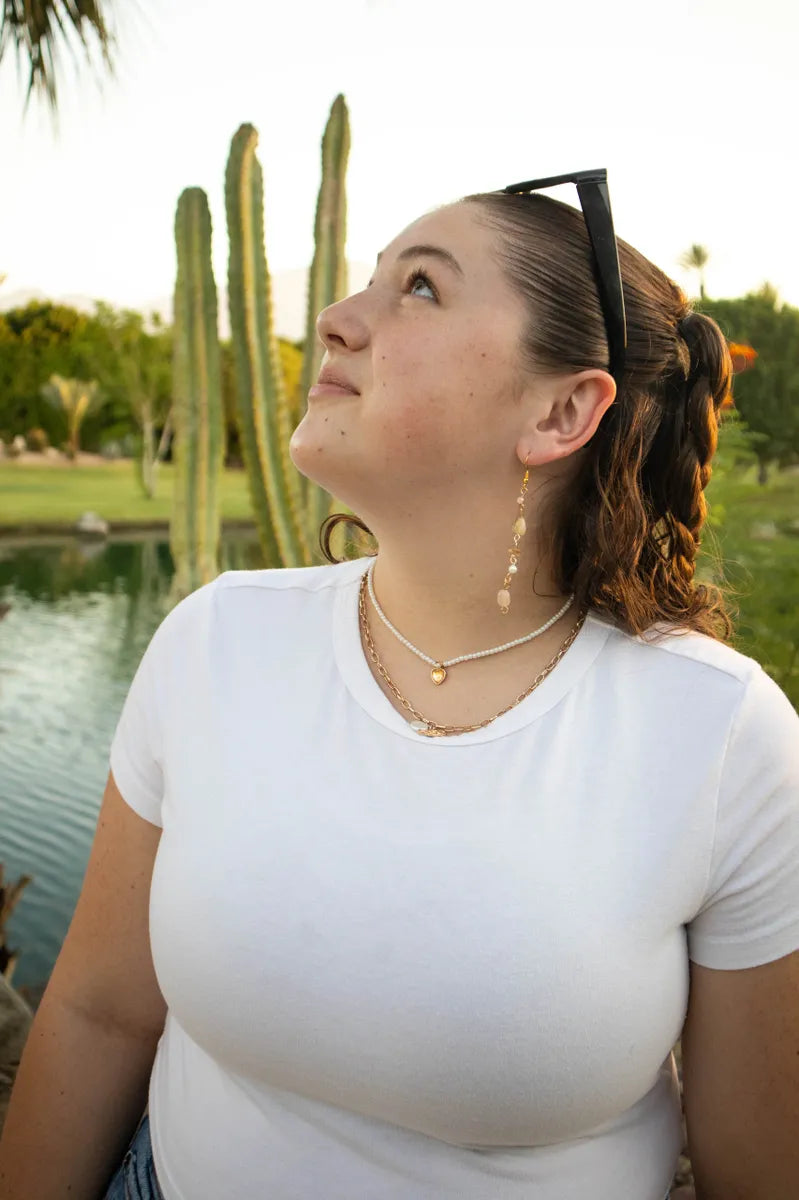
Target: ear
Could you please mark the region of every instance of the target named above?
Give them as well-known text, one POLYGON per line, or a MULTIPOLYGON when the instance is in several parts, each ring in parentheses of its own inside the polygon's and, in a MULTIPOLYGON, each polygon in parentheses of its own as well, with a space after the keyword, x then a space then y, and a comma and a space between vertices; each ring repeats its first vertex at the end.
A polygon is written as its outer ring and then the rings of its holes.
MULTIPOLYGON (((542 465, 568 456, 583 447, 595 433, 604 414, 614 401, 616 393, 616 382, 608 372, 598 369, 592 369, 552 381, 551 385, 538 392, 532 407, 529 420, 519 445, 524 447, 530 466, 542 465)), ((526 454, 519 454, 523 460, 526 454)))

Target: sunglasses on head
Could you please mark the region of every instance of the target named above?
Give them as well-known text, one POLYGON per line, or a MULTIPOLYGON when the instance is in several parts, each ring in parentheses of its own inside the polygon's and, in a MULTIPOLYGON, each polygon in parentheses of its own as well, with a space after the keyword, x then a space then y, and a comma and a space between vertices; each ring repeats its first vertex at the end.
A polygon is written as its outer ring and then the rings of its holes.
POLYGON ((624 369, 627 341, 626 318, 617 246, 613 223, 605 169, 595 169, 514 184, 500 190, 508 194, 527 193, 566 183, 575 183, 594 256, 598 289, 607 334, 610 362, 610 371, 619 386, 624 369))

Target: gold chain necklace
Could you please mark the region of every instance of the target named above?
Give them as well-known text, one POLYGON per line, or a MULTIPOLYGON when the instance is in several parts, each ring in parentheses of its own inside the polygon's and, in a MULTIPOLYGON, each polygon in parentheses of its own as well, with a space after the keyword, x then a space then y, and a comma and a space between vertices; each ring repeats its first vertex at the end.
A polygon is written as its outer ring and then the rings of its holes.
POLYGON ((418 649, 399 632, 384 614, 375 594, 373 583, 374 559, 366 572, 367 587, 373 607, 380 619, 401 643, 432 667, 430 674, 432 682, 439 687, 448 677, 447 668, 471 660, 491 656, 535 639, 548 631, 565 613, 574 601, 571 595, 560 610, 538 629, 522 637, 493 648, 443 661, 433 659, 418 649))
POLYGON ((416 720, 410 726, 423 737, 436 737, 471 732, 485 727, 515 707, 535 690, 559 663, 576 638, 586 618, 587 613, 583 612, 554 657, 535 679, 530 687, 520 695, 509 705, 493 716, 473 725, 461 726, 439 725, 419 713, 402 694, 389 676, 378 655, 370 632, 366 608, 366 577, 365 572, 361 579, 359 591, 359 604, 360 626, 368 648, 369 654, 379 673, 395 696, 403 706, 416 720))

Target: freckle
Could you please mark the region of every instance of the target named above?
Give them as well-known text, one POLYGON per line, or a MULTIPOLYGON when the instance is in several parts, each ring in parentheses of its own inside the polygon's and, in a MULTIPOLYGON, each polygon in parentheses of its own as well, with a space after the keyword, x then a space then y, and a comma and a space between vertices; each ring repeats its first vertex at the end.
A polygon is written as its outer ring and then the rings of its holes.
POLYGON ((481 352, 481 357, 486 357, 486 352, 481 352))

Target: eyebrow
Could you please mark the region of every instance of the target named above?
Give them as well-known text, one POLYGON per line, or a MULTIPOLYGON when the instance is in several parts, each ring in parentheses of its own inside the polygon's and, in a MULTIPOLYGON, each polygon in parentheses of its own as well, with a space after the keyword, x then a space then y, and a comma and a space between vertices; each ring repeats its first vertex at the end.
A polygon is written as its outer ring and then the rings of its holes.
MULTIPOLYGON (((441 247, 429 244, 417 244, 406 248, 397 255, 397 261, 402 261, 419 256, 424 255, 436 258, 450 267, 462 278, 464 277, 463 269, 451 253, 447 250, 441 247)), ((376 263, 379 264, 384 252, 377 253, 376 263)))

